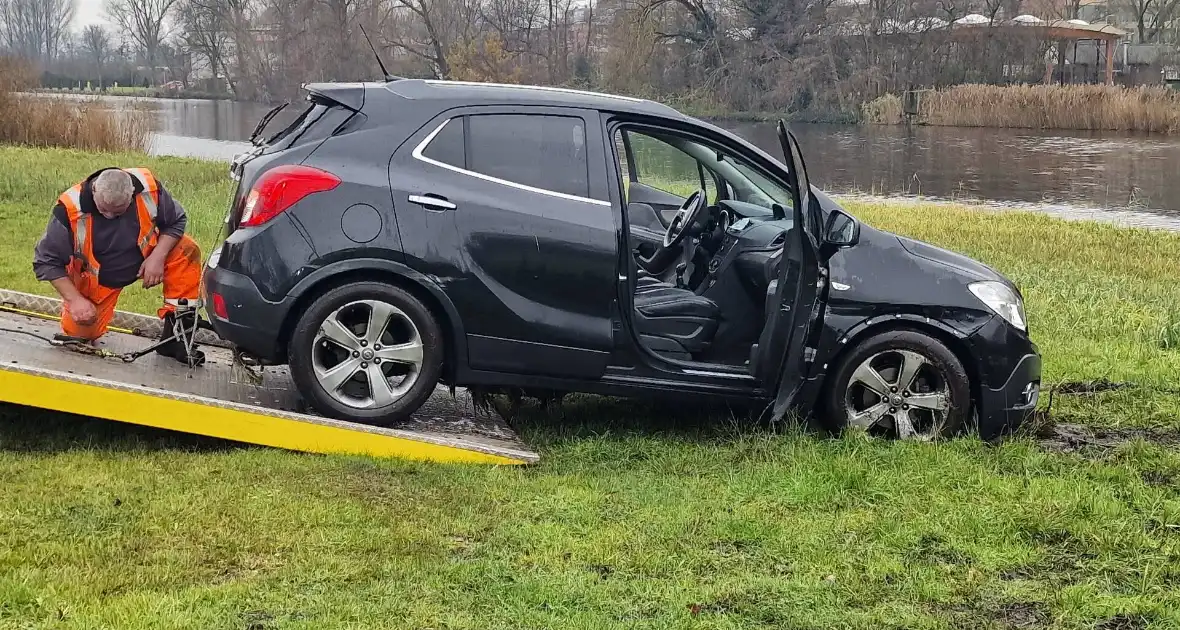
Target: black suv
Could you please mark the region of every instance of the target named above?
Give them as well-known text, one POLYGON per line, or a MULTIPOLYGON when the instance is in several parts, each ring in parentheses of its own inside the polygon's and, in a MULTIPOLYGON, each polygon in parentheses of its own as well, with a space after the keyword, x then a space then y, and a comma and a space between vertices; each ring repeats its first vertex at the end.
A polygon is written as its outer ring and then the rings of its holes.
POLYGON ((834 429, 854 427, 897 437, 930 438, 976 427, 986 438, 1015 427, 1036 407, 1041 359, 1028 334, 1020 290, 997 272, 964 256, 863 225, 810 183, 799 145, 781 122, 781 160, 724 130, 651 101, 558 88, 399 79, 386 82, 307 85, 307 108, 290 124, 233 161, 238 190, 226 221, 227 237, 211 255, 202 285, 211 323, 220 335, 262 364, 287 364, 302 395, 325 416, 384 425, 412 414, 440 384, 615 395, 709 395, 770 405, 774 417, 815 410, 834 429))

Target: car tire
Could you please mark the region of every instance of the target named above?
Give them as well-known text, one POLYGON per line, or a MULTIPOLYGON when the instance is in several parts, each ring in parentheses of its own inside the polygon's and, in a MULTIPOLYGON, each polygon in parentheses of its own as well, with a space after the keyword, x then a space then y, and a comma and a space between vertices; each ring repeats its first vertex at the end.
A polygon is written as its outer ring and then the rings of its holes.
POLYGON ((434 391, 441 373, 445 354, 444 340, 439 322, 422 302, 406 291, 390 284, 366 281, 337 286, 320 296, 302 313, 293 330, 288 347, 289 369, 299 392, 315 410, 324 415, 346 421, 383 426, 395 424, 407 418, 421 407, 434 391), (376 333, 384 340, 391 340, 383 350, 387 353, 393 351, 398 359, 386 358, 381 368, 380 343, 368 344, 363 333, 377 330, 359 320, 367 310, 371 319, 377 313, 388 314, 388 328, 376 333), (384 383, 389 386, 378 394, 369 383, 375 369, 393 370, 407 379, 412 372, 415 380, 401 391, 404 379, 395 386, 388 375, 384 383), (356 368, 358 360, 363 367, 349 380, 332 391, 328 388, 337 380, 332 368, 339 368, 338 375, 356 368), (420 364, 397 354, 414 353, 415 337, 420 347, 420 364), (368 404, 358 394, 369 387, 368 404), (359 345, 345 346, 355 341, 359 345))
POLYGON ((971 382, 963 364, 950 349, 934 337, 911 330, 891 330, 874 335, 857 344, 844 358, 829 378, 824 397, 823 411, 829 428, 838 433, 850 428, 865 429, 871 434, 927 440, 951 437, 962 433, 968 427, 971 410, 971 382), (907 377, 913 391, 907 390, 900 381, 907 377), (884 397, 876 390, 884 390, 884 397))

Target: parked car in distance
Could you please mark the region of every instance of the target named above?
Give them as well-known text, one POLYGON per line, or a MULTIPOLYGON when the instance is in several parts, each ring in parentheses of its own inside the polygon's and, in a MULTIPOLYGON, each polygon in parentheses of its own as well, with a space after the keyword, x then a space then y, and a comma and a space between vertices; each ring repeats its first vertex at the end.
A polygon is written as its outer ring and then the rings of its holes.
POLYGON ((967 257, 865 225, 812 185, 798 142, 781 122, 782 157, 773 156, 733 134, 651 101, 559 88, 400 79, 381 82, 307 85, 307 104, 296 120, 236 159, 231 170, 239 185, 226 220, 226 239, 212 252, 202 283, 211 324, 221 336, 263 364, 287 364, 300 392, 320 413, 352 422, 394 424, 421 406, 438 384, 642 396, 714 396, 767 404, 775 416, 812 412, 835 430, 852 427, 899 438, 932 438, 974 429, 988 439, 1018 426, 1036 407, 1042 361, 1027 326, 1020 290, 1001 274, 967 257))

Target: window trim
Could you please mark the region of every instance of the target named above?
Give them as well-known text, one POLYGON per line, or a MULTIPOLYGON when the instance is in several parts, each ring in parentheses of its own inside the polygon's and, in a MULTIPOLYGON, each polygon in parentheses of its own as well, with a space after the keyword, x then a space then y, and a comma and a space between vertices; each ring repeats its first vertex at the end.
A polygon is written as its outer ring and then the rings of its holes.
MULTIPOLYGON (((610 202, 535 187, 502 179, 445 163, 425 156, 423 152, 448 123, 464 115, 448 117, 432 131, 416 146, 411 155, 415 159, 450 171, 469 176, 489 182, 517 189, 544 195, 601 206, 612 207, 610 202)), ((588 133, 590 127, 579 117, 588 133)))

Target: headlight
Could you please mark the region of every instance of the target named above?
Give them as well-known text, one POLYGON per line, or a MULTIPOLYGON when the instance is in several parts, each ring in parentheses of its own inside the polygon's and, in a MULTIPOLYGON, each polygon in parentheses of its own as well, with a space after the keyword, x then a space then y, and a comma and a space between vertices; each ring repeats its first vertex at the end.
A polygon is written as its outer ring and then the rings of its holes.
POLYGON ((969 286, 972 293, 986 305, 1016 328, 1022 331, 1027 331, 1024 307, 1021 298, 1008 286, 999 282, 990 281, 974 283, 969 286))

